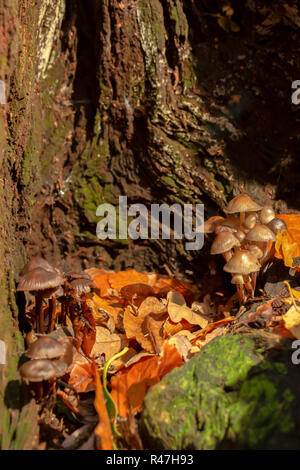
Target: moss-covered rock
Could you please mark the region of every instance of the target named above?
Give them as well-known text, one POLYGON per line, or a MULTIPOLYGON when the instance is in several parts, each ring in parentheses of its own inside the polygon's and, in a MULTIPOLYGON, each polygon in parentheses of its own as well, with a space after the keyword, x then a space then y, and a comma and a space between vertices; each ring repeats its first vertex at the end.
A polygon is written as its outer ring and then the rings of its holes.
POLYGON ((145 404, 142 420, 142 425, 145 443, 157 449, 300 449, 300 430, 298 425, 300 414, 300 385, 299 366, 292 365, 290 342, 285 340, 279 344, 275 337, 263 334, 241 333, 236 335, 229 335, 217 338, 211 342, 184 366, 171 372, 158 384, 150 389, 145 399, 145 404))

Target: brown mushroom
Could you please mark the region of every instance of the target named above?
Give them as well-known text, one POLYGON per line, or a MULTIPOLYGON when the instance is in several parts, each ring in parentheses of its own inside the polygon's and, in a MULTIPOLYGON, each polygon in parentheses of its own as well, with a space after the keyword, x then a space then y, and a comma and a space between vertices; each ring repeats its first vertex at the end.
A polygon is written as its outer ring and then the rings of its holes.
POLYGON ((239 274, 233 274, 232 277, 231 283, 236 285, 237 292, 240 304, 242 305, 246 302, 246 298, 244 288, 244 284, 245 284, 243 275, 239 274))
POLYGON ((64 354, 65 350, 64 346, 60 342, 53 338, 49 336, 40 336, 37 340, 30 345, 26 353, 26 356, 32 359, 49 359, 60 358, 64 354))
POLYGON ((219 216, 215 216, 211 217, 207 220, 204 223, 204 232, 205 234, 214 233, 214 232, 216 228, 224 219, 223 217, 219 216))
POLYGON ((272 207, 268 205, 265 205, 260 212, 259 216, 262 224, 267 225, 271 220, 275 218, 275 213, 272 207))
POLYGON ((42 304, 44 298, 48 298, 52 296, 56 290, 64 281, 63 277, 59 272, 59 270, 47 270, 41 267, 37 267, 30 270, 24 268, 20 280, 17 291, 31 291, 34 293, 36 300, 36 312, 38 324, 38 332, 44 333, 44 312, 42 304))
POLYGON ((240 246, 240 242, 238 240, 231 232, 225 231, 220 233, 216 236, 216 237, 211 247, 211 251, 209 252, 213 255, 220 254, 222 254, 227 262, 229 261, 232 255, 231 250, 233 247, 237 247, 240 246))
POLYGON ((248 215, 246 215, 244 220, 243 225, 248 231, 255 227, 255 226, 257 222, 258 218, 256 213, 252 213, 248 215))
POLYGON ((44 359, 33 359, 26 362, 19 368, 19 372, 23 380, 28 383, 29 381, 37 385, 34 388, 37 399, 41 399, 44 391, 43 382, 52 379, 59 378, 65 374, 68 366, 63 360, 59 359, 54 360, 44 359))
POLYGON ((281 219, 275 217, 270 221, 268 222, 267 227, 271 229, 274 233, 276 236, 278 232, 283 230, 287 230, 287 227, 284 221, 281 219))
POLYGON ((257 224, 252 230, 250 230, 246 236, 246 239, 252 242, 254 242, 263 250, 263 254, 262 259, 266 256, 267 252, 268 242, 274 242, 276 241, 276 237, 274 233, 270 228, 265 225, 261 224, 257 224))
MULTIPOLYGON (((244 276, 244 281, 246 289, 249 295, 253 295, 253 291, 252 286, 248 278, 248 275, 253 272, 259 271, 261 266, 256 257, 252 253, 247 250, 238 250, 224 267, 224 270, 233 274, 239 274, 244 276)), ((243 299, 239 296, 240 303, 243 304, 243 299)))
POLYGON ((256 203, 246 194, 240 194, 230 201, 226 209, 225 210, 226 213, 231 214, 236 213, 240 213, 240 226, 242 226, 245 217, 245 213, 248 212, 258 211, 262 209, 262 206, 260 206, 256 203))

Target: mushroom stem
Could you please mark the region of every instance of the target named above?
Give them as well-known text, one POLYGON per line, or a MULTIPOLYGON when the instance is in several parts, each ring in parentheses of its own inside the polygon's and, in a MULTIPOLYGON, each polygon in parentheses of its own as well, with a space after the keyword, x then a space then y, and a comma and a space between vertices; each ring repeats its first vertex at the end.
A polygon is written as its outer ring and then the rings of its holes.
POLYGON ((250 297, 253 297, 253 291, 252 282, 251 284, 250 279, 248 275, 245 275, 244 278, 244 283, 246 290, 250 297))
POLYGON ((36 400, 40 400, 43 396, 44 389, 43 388, 43 381, 39 381, 41 382, 36 382, 31 384, 31 386, 33 390, 34 394, 36 398, 36 400))
POLYGON ((253 296, 255 292, 257 278, 258 272, 252 272, 250 275, 252 288, 253 292, 253 296))
POLYGON ((228 251, 222 253, 222 254, 224 258, 227 261, 225 262, 229 262, 233 255, 232 251, 230 250, 228 251))
POLYGON ((246 302, 246 298, 243 284, 236 284, 237 293, 239 301, 240 306, 244 304, 246 302))
POLYGON ((56 300, 54 296, 50 299, 49 303, 50 317, 50 326, 49 331, 50 333, 54 330, 56 317, 56 300))
POLYGON ((37 331, 40 333, 44 334, 44 312, 42 302, 43 304, 43 297, 40 291, 36 295, 36 309, 37 327, 37 331))
POLYGON ((245 217, 245 212, 240 212, 240 229, 242 229, 242 227, 245 217))

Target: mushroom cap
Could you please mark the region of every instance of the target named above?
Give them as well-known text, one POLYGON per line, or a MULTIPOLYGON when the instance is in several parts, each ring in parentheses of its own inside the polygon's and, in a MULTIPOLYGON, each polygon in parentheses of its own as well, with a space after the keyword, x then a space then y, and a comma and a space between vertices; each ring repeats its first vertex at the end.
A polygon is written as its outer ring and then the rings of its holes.
POLYGON ((70 282, 70 284, 75 291, 78 296, 89 293, 91 290, 91 288, 95 288, 97 287, 95 283, 92 280, 92 279, 89 280, 81 278, 79 279, 74 279, 74 280, 70 282))
POLYGON ((240 212, 245 212, 258 211, 262 209, 262 206, 260 206, 256 203, 246 194, 240 194, 231 200, 228 205, 224 212, 226 212, 230 214, 240 212))
POLYGON ((56 288, 62 284, 63 284, 64 280, 61 274, 56 270, 52 271, 46 270, 40 266, 29 271, 27 271, 21 276, 17 291, 36 291, 49 289, 56 288))
POLYGON ((275 219, 275 213, 272 207, 271 206, 265 205, 262 209, 259 215, 261 223, 267 225, 274 217, 275 219))
POLYGON ((246 236, 246 239, 252 241, 263 242, 267 242, 269 241, 274 242, 276 241, 276 237, 274 233, 270 228, 266 226, 261 224, 257 224, 254 228, 250 230, 246 236))
POLYGON ((21 277, 31 271, 37 268, 42 268, 47 271, 54 272, 56 272, 62 275, 63 274, 61 270, 51 265, 49 262, 42 258, 38 256, 32 258, 24 267, 20 274, 21 277))
POLYGON ((246 235, 242 230, 237 230, 234 234, 234 236, 238 239, 240 243, 245 239, 246 235))
POLYGON ((255 226, 257 222, 257 217, 256 213, 252 213, 252 214, 247 215, 243 223, 243 226, 246 228, 250 230, 255 227, 255 226))
POLYGON ((60 377, 65 374, 67 368, 67 364, 60 360, 35 359, 29 361, 25 363, 20 367, 19 372, 22 378, 31 382, 40 382, 44 380, 48 380, 54 377, 60 377))
POLYGON ((227 217, 222 221, 221 221, 220 225, 229 227, 234 229, 238 229, 240 225, 239 219, 232 215, 231 215, 227 217))
POLYGON ((244 282, 243 275, 241 274, 233 274, 231 281, 232 284, 244 284, 244 282))
POLYGON ((60 342, 55 339, 48 336, 40 336, 37 340, 30 345, 26 353, 26 356, 32 359, 52 359, 61 357, 64 354, 65 350, 64 346, 60 342))
POLYGON ((262 258, 263 255, 263 251, 256 245, 250 245, 249 247, 248 245, 248 250, 258 259, 262 258))
POLYGON ((224 266, 224 270, 231 273, 238 274, 246 275, 252 272, 260 271, 261 266, 256 257, 252 253, 247 250, 238 250, 233 256, 228 263, 224 266))
POLYGON ((214 232, 216 228, 224 219, 223 217, 219 216, 214 216, 212 217, 211 217, 207 220, 204 223, 204 233, 206 234, 210 233, 214 233, 214 232))
POLYGON ((80 279, 84 279, 90 281, 92 281, 92 279, 90 275, 88 273, 84 272, 69 272, 65 274, 65 275, 69 281, 80 279))
POLYGON ((287 227, 285 222, 281 219, 274 217, 267 225, 276 235, 279 231, 283 230, 287 230, 287 227))
POLYGON ((225 231, 224 232, 220 232, 216 237, 211 247, 211 249, 210 253, 214 255, 215 254, 221 254, 227 251, 228 251, 235 246, 240 246, 240 242, 239 241, 231 232, 225 231))

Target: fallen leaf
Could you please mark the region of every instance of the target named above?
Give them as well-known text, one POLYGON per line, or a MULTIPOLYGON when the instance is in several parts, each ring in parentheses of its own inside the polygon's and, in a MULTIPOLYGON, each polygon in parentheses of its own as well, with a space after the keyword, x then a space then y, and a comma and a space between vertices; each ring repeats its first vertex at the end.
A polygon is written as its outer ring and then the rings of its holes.
POLYGON ((190 352, 192 348, 192 345, 186 335, 175 335, 168 340, 168 343, 175 346, 181 356, 185 362, 190 358, 190 352))
POLYGON ((93 363, 93 371, 95 379, 95 389, 96 387, 95 400, 94 405, 99 417, 99 423, 95 428, 94 432, 100 439, 99 450, 114 450, 114 446, 111 426, 110 421, 107 410, 103 391, 103 387, 95 363, 93 363))
POLYGON ((208 320, 206 319, 198 313, 195 312, 190 308, 184 305, 179 305, 169 301, 168 306, 168 312, 171 319, 174 323, 178 323, 183 319, 194 325, 198 325, 202 328, 205 328, 208 324, 208 320))
POLYGON ((173 369, 182 365, 183 361, 176 347, 165 343, 161 356, 144 357, 139 362, 134 364, 127 368, 124 368, 111 378, 111 395, 114 401, 117 405, 118 413, 121 417, 125 418, 130 414, 134 415, 142 410, 143 400, 148 389, 153 385, 161 380, 161 378, 173 369))
POLYGON ((300 266, 294 266, 294 259, 300 257, 300 214, 280 214, 276 216, 285 222, 287 227, 287 231, 278 232, 277 236, 277 240, 275 246, 275 257, 284 260, 284 264, 289 267, 295 270, 300 271, 300 266))
POLYGON ((300 307, 295 307, 293 304, 288 311, 283 315, 283 319, 285 328, 291 332, 295 338, 300 339, 300 307))
POLYGON ((68 383, 71 386, 79 393, 86 393, 95 390, 94 379, 93 374, 94 374, 93 370, 92 363, 88 362, 81 364, 75 364, 72 368, 70 373, 70 377, 68 383))
POLYGON ((128 343, 127 339, 126 339, 125 335, 115 333, 111 334, 109 330, 104 327, 96 326, 96 339, 93 348, 90 355, 96 358, 104 354, 105 362, 109 360, 113 356, 123 349, 128 343))

